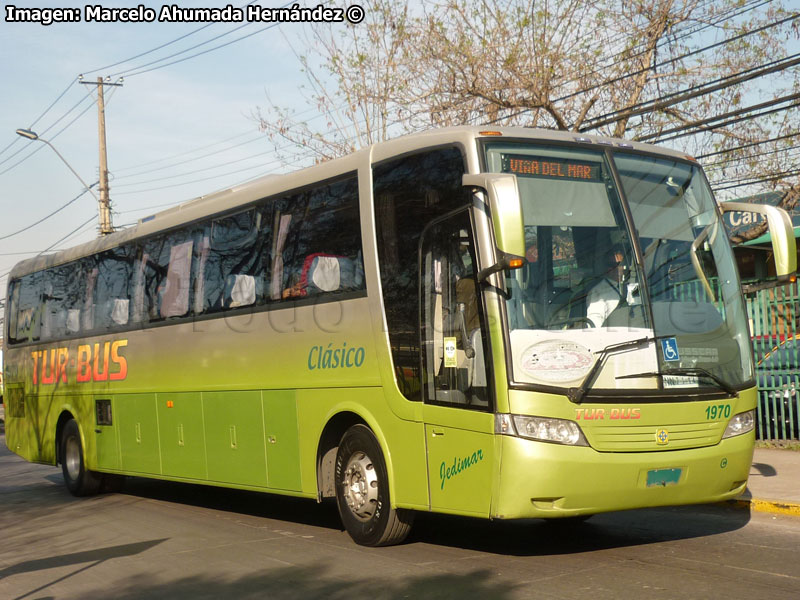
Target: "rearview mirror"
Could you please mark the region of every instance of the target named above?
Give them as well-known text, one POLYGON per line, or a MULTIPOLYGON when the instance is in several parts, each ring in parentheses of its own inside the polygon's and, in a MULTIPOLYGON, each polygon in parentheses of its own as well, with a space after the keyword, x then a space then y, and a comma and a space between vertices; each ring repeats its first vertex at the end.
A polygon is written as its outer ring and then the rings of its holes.
POLYGON ((775 260, 776 272, 779 283, 784 283, 791 280, 796 272, 797 252, 793 226, 791 219, 786 211, 778 207, 767 205, 736 202, 724 202, 719 204, 723 212, 739 211, 757 213, 763 215, 766 219, 771 240, 775 260))
MULTIPOLYGON (((516 176, 512 174, 488 173, 480 174, 464 174, 461 183, 466 187, 480 188, 486 192, 492 219, 497 249, 506 255, 502 258, 507 261, 515 257, 520 259, 525 256, 525 243, 522 208, 516 176)), ((498 264, 498 270, 509 267, 498 264)))

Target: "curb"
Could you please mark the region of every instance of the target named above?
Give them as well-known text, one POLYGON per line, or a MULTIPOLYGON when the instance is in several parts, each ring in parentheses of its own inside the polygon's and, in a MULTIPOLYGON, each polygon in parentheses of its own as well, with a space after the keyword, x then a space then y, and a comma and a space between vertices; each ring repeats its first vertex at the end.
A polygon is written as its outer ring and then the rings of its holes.
POLYGON ((788 501, 756 499, 757 498, 744 499, 740 498, 732 501, 733 505, 739 508, 747 508, 753 511, 794 516, 800 517, 800 503, 788 501))

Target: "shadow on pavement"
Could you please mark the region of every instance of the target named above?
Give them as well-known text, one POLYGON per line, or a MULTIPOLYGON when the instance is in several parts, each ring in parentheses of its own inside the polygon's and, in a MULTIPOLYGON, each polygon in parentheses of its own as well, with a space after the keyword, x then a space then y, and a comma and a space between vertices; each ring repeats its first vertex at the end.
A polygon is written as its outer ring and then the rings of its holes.
POLYGON ((754 463, 752 464, 752 468, 758 471, 759 475, 766 477, 773 477, 777 475, 776 469, 771 465, 766 464, 762 463, 754 463))
MULTIPOLYGON (((476 598, 507 599, 518 584, 492 582, 493 574, 487 569, 478 569, 468 573, 415 576, 411 575, 403 579, 401 583, 370 575, 369 565, 365 556, 364 575, 357 580, 345 579, 331 565, 320 565, 313 567, 292 567, 270 570, 261 574, 233 580, 225 580, 197 577, 190 577, 164 584, 144 582, 140 580, 125 582, 115 587, 113 594, 114 600, 129 600, 141 598, 161 598, 198 600, 227 598, 246 599, 296 599, 323 598, 331 600, 350 600, 361 598, 393 600, 434 598, 438 600, 476 598)), ((108 591, 94 595, 90 594, 83 596, 84 600, 107 599, 108 591)))
POLYGON ((315 500, 211 486, 131 477, 125 479, 124 485, 120 493, 131 496, 146 498, 263 518, 280 520, 341 531, 342 528, 334 501, 328 500, 319 505, 315 500))
POLYGON ((10 566, 0 571, 0 580, 13 575, 61 567, 73 566, 86 563, 97 563, 115 558, 134 556, 150 549, 167 540, 165 538, 150 541, 127 544, 104 548, 43 558, 27 561, 10 566))
POLYGON ((509 556, 541 556, 582 553, 608 549, 653 544, 669 541, 711 536, 740 529, 750 521, 750 510, 720 505, 694 505, 682 507, 669 507, 633 510, 595 515, 584 521, 561 520, 488 521, 427 514, 419 516, 408 541, 457 547, 509 556))

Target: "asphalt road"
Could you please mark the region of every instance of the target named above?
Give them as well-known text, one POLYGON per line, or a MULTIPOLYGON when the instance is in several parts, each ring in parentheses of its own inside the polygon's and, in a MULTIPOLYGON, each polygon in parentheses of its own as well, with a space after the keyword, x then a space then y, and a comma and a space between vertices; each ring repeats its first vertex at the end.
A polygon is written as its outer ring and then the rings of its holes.
POLYGON ((800 518, 768 515, 724 506, 688 507, 597 515, 583 525, 561 526, 540 521, 498 523, 420 514, 409 541, 400 546, 370 550, 355 545, 340 527, 334 505, 253 493, 135 479, 128 480, 124 491, 78 500, 67 493, 57 468, 26 463, 8 451, 0 435, 0 599, 15 599, 252 598, 398 599, 402 598, 585 599, 796 599, 800 597, 800 518))

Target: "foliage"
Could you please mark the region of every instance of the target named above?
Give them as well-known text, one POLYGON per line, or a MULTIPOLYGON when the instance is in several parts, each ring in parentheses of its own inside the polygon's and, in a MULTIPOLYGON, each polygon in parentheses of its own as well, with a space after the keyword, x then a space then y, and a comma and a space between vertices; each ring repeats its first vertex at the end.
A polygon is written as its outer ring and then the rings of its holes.
POLYGON ((776 1, 767 3, 746 0, 381 0, 371 3, 364 23, 344 26, 317 25, 301 59, 308 82, 307 103, 326 117, 324 127, 300 119, 298 113, 271 102, 256 114, 262 129, 283 149, 284 161, 312 153, 317 161, 326 160, 400 134, 446 125, 479 124, 553 128, 661 143, 708 159, 709 175, 723 197, 739 197, 750 182, 770 178, 752 192, 778 188, 788 190, 784 206, 796 202, 800 157, 791 151, 797 138, 800 77, 792 47, 796 50, 799 19, 776 1), (771 63, 774 72, 755 76, 771 63))

